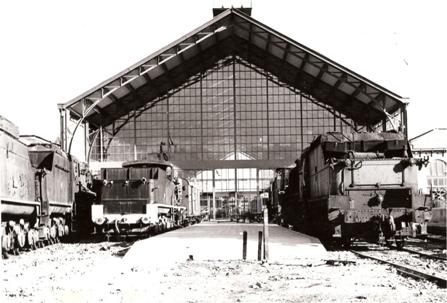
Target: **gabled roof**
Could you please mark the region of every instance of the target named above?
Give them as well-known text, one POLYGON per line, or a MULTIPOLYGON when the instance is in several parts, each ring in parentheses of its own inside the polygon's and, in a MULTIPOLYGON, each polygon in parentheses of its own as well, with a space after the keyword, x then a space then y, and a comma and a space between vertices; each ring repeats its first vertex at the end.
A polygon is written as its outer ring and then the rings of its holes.
POLYGON ((425 132, 409 140, 413 148, 414 149, 420 150, 439 149, 447 149, 447 128, 436 128, 425 132))
POLYGON ((278 77, 280 81, 309 95, 316 100, 332 107, 362 125, 373 125, 383 120, 387 115, 395 112, 404 105, 400 96, 365 78, 303 45, 283 35, 236 9, 228 9, 193 31, 77 97, 59 106, 70 111, 72 115, 79 118, 84 117, 91 127, 107 126, 118 118, 151 102, 182 85, 190 78, 212 67, 219 60, 231 55, 238 56, 278 77))

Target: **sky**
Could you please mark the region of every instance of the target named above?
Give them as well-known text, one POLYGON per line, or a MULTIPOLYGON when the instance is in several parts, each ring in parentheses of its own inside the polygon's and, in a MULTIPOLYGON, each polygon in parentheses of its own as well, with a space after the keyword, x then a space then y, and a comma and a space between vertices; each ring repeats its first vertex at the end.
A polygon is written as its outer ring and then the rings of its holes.
POLYGON ((74 1, 48 0, 16 0, 0 2, 0 79, 1 87, 0 114, 18 125, 21 134, 35 134, 54 141, 59 135, 59 116, 57 104, 66 102, 200 26, 211 19, 213 6, 251 4, 253 8, 252 17, 272 28, 405 98, 408 105, 410 139, 432 128, 447 127, 447 98, 445 93, 447 64, 447 22, 445 1, 363 0, 350 1, 258 0, 248 1, 186 0, 130 0, 126 1, 106 0, 78 0, 74 1))

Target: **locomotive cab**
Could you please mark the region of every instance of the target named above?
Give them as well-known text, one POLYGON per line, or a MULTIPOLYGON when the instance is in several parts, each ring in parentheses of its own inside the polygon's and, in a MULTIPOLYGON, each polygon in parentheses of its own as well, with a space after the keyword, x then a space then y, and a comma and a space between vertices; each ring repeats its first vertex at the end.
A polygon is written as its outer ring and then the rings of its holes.
POLYGON ((152 232, 154 228, 163 229, 170 228, 177 224, 175 218, 181 207, 178 206, 178 200, 175 193, 176 181, 174 177, 172 165, 165 161, 134 161, 124 163, 121 168, 102 168, 101 173, 101 178, 95 181, 95 190, 97 194, 97 201, 92 207, 92 218, 97 233, 134 234, 143 234, 152 232))

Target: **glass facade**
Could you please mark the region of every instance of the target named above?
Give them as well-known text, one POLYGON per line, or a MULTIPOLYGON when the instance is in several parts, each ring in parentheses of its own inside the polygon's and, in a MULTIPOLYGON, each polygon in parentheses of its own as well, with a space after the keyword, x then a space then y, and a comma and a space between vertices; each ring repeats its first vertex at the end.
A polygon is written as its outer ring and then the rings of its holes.
POLYGON ((98 162, 101 158, 101 145, 103 149, 103 160, 112 161, 123 161, 139 159, 147 159, 150 154, 158 153, 161 141, 169 147, 170 160, 224 160, 231 154, 235 158, 247 156, 251 159, 262 160, 288 160, 292 163, 317 134, 329 131, 349 130, 355 124, 341 115, 323 107, 303 94, 288 87, 271 74, 264 72, 239 58, 228 58, 219 62, 220 69, 204 74, 200 81, 196 81, 176 92, 163 97, 157 103, 123 117, 104 129, 103 136, 99 137, 93 146, 91 159, 98 162))
MULTIPOLYGON (((325 107, 307 96, 283 83, 276 77, 237 57, 229 57, 216 63, 216 67, 204 73, 175 91, 161 97, 155 102, 149 103, 143 108, 132 112, 104 128, 102 133, 93 144, 91 157, 92 161, 122 161, 151 159, 152 155, 159 152, 161 141, 165 145, 171 161, 188 161, 200 164, 204 161, 250 160, 254 161, 282 160, 292 164, 317 134, 330 131, 352 131, 354 123, 339 113, 325 107)), ((256 202, 259 207, 259 191, 268 187, 276 167, 262 168, 226 168, 210 170, 205 166, 185 173, 202 188, 202 205, 209 210, 210 202, 213 197, 218 209, 227 215, 236 212, 253 212, 256 202)))

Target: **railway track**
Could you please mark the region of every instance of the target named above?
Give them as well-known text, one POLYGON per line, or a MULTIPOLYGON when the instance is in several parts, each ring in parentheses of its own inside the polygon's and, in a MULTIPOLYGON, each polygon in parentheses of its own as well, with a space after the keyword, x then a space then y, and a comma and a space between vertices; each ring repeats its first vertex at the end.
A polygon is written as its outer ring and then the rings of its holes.
POLYGON ((395 249, 396 249, 407 252, 409 253, 418 255, 424 258, 436 260, 443 260, 443 261, 447 260, 446 255, 440 255, 436 254, 436 255, 423 252, 413 249, 404 247, 402 248, 392 247, 395 249))
POLYGON ((415 279, 431 281, 441 288, 447 288, 447 275, 445 270, 447 267, 447 263, 445 259, 441 258, 435 258, 433 256, 409 249, 399 251, 392 249, 375 249, 373 248, 362 251, 351 249, 350 252, 362 258, 370 259, 380 263, 389 265, 396 269, 398 273, 415 279), (420 259, 427 257, 428 261, 424 262, 420 259), (415 260, 414 255, 419 258, 415 260))
POLYGON ((426 237, 426 239, 432 242, 441 243, 445 245, 447 240, 445 236, 434 235, 430 235, 426 237))
POLYGON ((417 255, 423 258, 437 260, 443 260, 443 261, 447 260, 446 248, 445 237, 443 241, 438 238, 427 238, 423 240, 419 239, 408 239, 405 246, 402 248, 398 248, 394 246, 391 248, 417 255))

